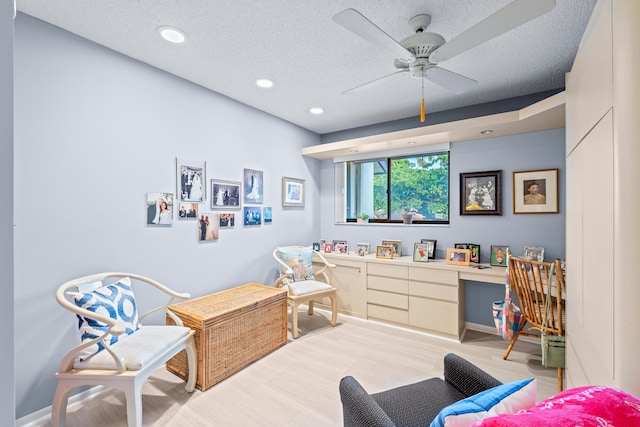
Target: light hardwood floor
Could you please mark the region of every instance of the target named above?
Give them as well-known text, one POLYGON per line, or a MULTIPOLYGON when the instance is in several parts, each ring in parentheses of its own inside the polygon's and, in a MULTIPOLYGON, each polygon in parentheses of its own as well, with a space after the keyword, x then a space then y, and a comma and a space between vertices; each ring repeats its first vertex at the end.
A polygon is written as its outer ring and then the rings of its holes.
MULTIPOLYGON (((474 363, 504 382, 533 377, 537 377, 537 401, 557 393, 557 370, 542 368, 540 361, 540 343, 518 341, 506 362, 501 357, 508 343, 496 335, 468 330, 462 344, 395 327, 340 315, 337 326, 332 329, 328 324, 328 313, 317 310, 313 317, 300 310, 300 337, 293 341, 290 336, 287 344, 225 380, 202 392, 198 390, 190 394, 184 390, 184 382, 163 368, 150 377, 143 390, 143 425, 148 426, 231 426, 236 427, 253 426, 342 426, 342 412, 338 389, 339 380, 346 375, 353 375, 371 393, 437 376, 442 377, 444 354, 454 352, 474 363)), ((108 390, 91 400, 68 407, 67 426, 127 426, 124 393, 108 390)))

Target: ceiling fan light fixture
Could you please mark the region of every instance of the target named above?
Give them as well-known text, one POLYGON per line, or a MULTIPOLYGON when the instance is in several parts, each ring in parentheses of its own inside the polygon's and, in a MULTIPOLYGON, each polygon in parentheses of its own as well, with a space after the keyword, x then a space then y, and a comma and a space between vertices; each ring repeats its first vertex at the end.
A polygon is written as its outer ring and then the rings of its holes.
POLYGON ((490 134, 494 132, 493 131, 492 129, 487 129, 480 132, 480 133, 484 135, 490 134))
POLYGON ((310 114, 319 115, 324 113, 324 109, 319 107, 313 107, 309 109, 310 114))
POLYGON ((179 44, 185 42, 186 38, 185 33, 181 30, 177 28, 169 26, 160 26, 157 30, 163 39, 172 43, 179 44))

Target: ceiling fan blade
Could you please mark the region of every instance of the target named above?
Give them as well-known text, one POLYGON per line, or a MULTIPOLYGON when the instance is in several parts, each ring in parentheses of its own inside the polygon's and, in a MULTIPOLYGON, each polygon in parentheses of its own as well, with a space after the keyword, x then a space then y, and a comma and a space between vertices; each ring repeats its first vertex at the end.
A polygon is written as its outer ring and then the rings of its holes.
POLYGON ((478 82, 472 79, 448 70, 438 67, 433 67, 428 70, 425 77, 432 82, 456 94, 460 94, 474 87, 478 82))
POLYGON ((429 57, 429 61, 434 64, 442 62, 494 38, 532 20, 552 10, 555 6, 555 0, 514 0, 514 1, 443 45, 432 52, 429 57))
POLYGON ((343 95, 355 93, 359 92, 363 90, 372 88, 382 83, 387 79, 392 76, 403 73, 409 72, 409 68, 401 70, 395 72, 376 79, 372 81, 365 83, 347 90, 342 92, 343 95))
POLYGON ((408 61, 415 59, 415 56, 382 30, 357 11, 355 9, 349 8, 335 15, 333 19, 335 22, 369 42, 373 44, 387 49, 393 53, 397 59, 408 61))

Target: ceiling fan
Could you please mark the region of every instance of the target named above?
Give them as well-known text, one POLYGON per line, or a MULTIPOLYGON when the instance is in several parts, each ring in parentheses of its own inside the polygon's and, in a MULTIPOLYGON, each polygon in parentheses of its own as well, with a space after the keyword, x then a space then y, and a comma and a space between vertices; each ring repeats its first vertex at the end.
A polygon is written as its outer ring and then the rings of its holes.
MULTIPOLYGON (((431 21, 431 16, 426 14, 415 16, 409 20, 409 25, 415 33, 398 42, 355 9, 347 9, 335 15, 332 19, 340 25, 371 43, 391 51, 395 56, 394 65, 398 70, 390 74, 347 90, 343 94, 352 93, 376 85, 397 74, 410 73, 412 77, 422 80, 424 92, 424 78, 456 94, 462 93, 474 87, 477 81, 440 67, 439 64, 536 18, 555 8, 555 0, 515 0, 449 41, 439 34, 425 31, 431 21)), ((424 123, 424 94, 423 95, 420 120, 424 123)))

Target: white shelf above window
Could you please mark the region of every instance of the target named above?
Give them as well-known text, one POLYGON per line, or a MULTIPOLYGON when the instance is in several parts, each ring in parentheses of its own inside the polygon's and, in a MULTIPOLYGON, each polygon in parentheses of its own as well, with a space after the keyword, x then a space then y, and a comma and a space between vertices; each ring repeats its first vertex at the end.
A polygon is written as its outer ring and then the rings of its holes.
POLYGON ((307 147, 303 148, 301 152, 303 156, 321 160, 352 156, 357 150, 357 154, 385 152, 407 148, 410 141, 415 143, 412 147, 489 138, 560 128, 565 127, 565 93, 564 91, 519 110, 450 122, 393 132, 307 147), (484 134, 480 132, 491 128, 492 133, 484 134))

